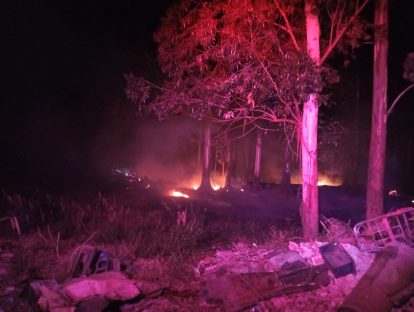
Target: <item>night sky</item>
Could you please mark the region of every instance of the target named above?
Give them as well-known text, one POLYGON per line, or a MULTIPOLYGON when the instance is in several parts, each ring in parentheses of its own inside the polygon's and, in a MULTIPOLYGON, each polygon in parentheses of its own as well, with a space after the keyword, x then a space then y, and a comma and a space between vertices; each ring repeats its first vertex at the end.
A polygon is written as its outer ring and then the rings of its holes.
MULTIPOLYGON (((70 182, 77 181, 80 175, 90 175, 98 155, 104 153, 116 159, 116 151, 135 140, 133 128, 135 108, 128 103, 123 94, 124 83, 123 74, 131 71, 151 79, 159 77, 155 57, 155 46, 152 40, 152 35, 159 25, 161 16, 172 1, 117 0, 72 0, 60 1, 14 0, 2 2, 0 10, 0 26, 3 31, 1 49, 1 135, 2 146, 0 187, 6 187, 54 180, 59 176, 70 182)), ((414 14, 412 1, 394 0, 390 2, 389 98, 393 99, 408 84, 402 78, 402 64, 407 53, 414 50, 414 14)), ((395 170, 403 170, 393 163, 414 155, 413 112, 414 95, 410 93, 403 99, 389 120, 389 151, 392 155, 390 165, 395 170)), ((362 92, 362 124, 366 125, 365 130, 369 129, 370 118, 369 113, 371 88, 372 46, 366 45, 357 53, 357 59, 343 76, 352 81, 357 73, 365 83, 362 92)), ((413 165, 405 171, 405 176, 414 175, 413 165)), ((404 164, 411 163, 412 159, 405 159, 404 164)), ((335 108, 339 113, 345 109, 335 108)))

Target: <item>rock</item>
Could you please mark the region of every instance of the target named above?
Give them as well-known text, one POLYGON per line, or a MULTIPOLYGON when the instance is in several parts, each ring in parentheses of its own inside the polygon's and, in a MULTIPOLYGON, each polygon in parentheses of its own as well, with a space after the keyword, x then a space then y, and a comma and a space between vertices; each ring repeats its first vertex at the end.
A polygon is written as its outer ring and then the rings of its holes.
POLYGON ((338 311, 373 312, 387 312, 391 310, 393 300, 397 299, 392 297, 402 289, 410 285, 412 276, 414 276, 414 249, 403 243, 396 242, 392 242, 377 253, 373 262, 362 278, 346 299, 341 307, 338 311))
POLYGON ((286 263, 293 263, 297 261, 301 261, 303 260, 299 255, 297 252, 288 250, 289 251, 283 251, 281 250, 266 261, 265 267, 270 271, 277 271, 286 263))
POLYGON ((116 300, 123 301, 131 299, 138 296, 141 293, 137 285, 136 281, 128 279, 125 275, 119 272, 113 272, 110 271, 86 277, 73 279, 63 285, 60 290, 61 294, 68 298, 73 302, 81 302, 97 296, 103 297, 109 300, 116 300))

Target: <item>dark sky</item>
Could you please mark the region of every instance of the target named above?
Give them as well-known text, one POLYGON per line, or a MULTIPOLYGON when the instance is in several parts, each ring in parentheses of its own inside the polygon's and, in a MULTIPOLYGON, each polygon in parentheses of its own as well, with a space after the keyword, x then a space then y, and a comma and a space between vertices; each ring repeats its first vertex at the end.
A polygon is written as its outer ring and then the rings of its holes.
POLYGON ((86 92, 92 88, 101 87, 100 83, 113 83, 112 72, 104 72, 123 69, 141 63, 146 63, 142 59, 151 42, 152 33, 156 28, 158 21, 163 9, 163 5, 156 5, 156 1, 110 1, 106 0, 98 1, 54 1, 18 0, 8 2, 2 5, 2 28, 6 30, 6 35, 2 41, 8 43, 2 46, 6 56, 6 71, 9 84, 15 87, 20 86, 25 89, 25 94, 10 94, 13 98, 20 97, 41 97, 51 93, 56 94, 62 94, 86 92), (91 80, 96 82, 91 85, 91 80))
MULTIPOLYGON (((156 65, 152 34, 156 29, 168 2, 125 0, 82 1, 78 0, 18 0, 2 2, 0 10, 0 27, 3 31, 2 44, 1 73, 2 77, 0 138, 3 143, 1 162, 2 179, 7 176, 18 176, 23 180, 22 171, 34 177, 47 174, 69 176, 73 170, 84 170, 95 149, 103 149, 94 146, 96 137, 103 137, 102 128, 109 128, 111 114, 115 122, 124 117, 129 107, 123 108, 123 74, 131 70, 144 75, 151 75, 156 65)), ((134 116, 134 110, 130 108, 129 115, 134 116)))
MULTIPOLYGON (((102 128, 110 129, 111 119, 133 118, 133 108, 126 108, 122 91, 124 82, 122 74, 130 70, 154 78, 155 58, 155 48, 152 42, 152 34, 156 29, 165 10, 172 1, 126 0, 14 0, 2 2, 0 10, 0 27, 3 31, 1 49, 1 112, 2 166, 3 176, 21 174, 22 168, 17 171, 11 167, 27 166, 29 171, 31 166, 62 168, 62 163, 67 164, 65 171, 71 172, 70 163, 86 164, 93 156, 93 143, 95 139, 106 135, 102 128)), ((402 0, 392 0, 390 10, 390 99, 394 97, 407 84, 401 77, 402 63, 407 53, 414 50, 414 14, 412 1, 402 0)), ((407 96, 401 103, 400 111, 396 110, 389 125, 394 128, 403 127, 405 135, 413 132, 412 96, 407 96)), ((371 47, 364 47, 355 65, 365 72, 370 70, 371 47)), ((128 128, 117 129, 128 141, 128 128)), ((399 135, 393 135, 393 141, 399 135)), ((94 150, 102 150, 102 146, 94 150)))

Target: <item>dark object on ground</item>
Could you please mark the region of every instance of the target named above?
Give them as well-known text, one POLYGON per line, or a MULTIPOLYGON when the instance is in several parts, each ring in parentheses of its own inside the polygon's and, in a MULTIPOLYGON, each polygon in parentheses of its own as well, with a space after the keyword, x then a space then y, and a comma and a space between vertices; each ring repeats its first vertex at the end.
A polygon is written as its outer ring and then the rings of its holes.
POLYGON ((70 274, 70 278, 73 278, 81 276, 87 276, 92 274, 96 274, 108 271, 121 271, 121 265, 119 259, 111 259, 108 253, 104 251, 102 251, 90 246, 84 246, 79 249, 75 261, 70 274))
POLYGON ((133 169, 126 167, 113 167, 111 170, 111 187, 114 189, 125 190, 148 189, 151 187, 148 177, 145 176, 139 177, 133 169))
POLYGON ((353 260, 340 243, 334 242, 322 246, 321 245, 319 249, 322 257, 329 267, 333 274, 334 274, 335 278, 339 278, 345 276, 349 274, 355 274, 356 272, 355 264, 353 260))
POLYGON ((76 308, 75 312, 91 312, 104 311, 107 306, 108 306, 110 302, 106 298, 100 297, 96 297, 80 303, 78 305, 76 308))
POLYGON ((208 303, 216 303, 224 306, 225 311, 241 311, 245 309, 256 305, 260 302, 275 297, 300 292, 313 290, 326 285, 326 280, 329 283, 326 267, 314 267, 304 268, 300 265, 297 270, 286 275, 280 278, 278 273, 269 273, 265 272, 238 274, 229 274, 208 279, 202 285, 202 291, 208 303))
POLYGON ((393 301, 398 302, 397 293, 406 293, 402 290, 411 284, 414 273, 414 250, 403 243, 394 243, 390 245, 378 252, 371 266, 338 310, 338 312, 387 312, 391 310, 393 301))

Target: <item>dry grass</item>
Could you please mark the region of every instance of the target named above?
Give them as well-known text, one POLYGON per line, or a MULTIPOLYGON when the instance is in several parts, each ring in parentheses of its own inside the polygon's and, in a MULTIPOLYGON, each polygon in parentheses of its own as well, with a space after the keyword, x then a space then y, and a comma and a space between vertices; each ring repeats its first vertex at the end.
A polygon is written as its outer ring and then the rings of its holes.
POLYGON ((181 280, 191 280, 193 276, 192 265, 204 255, 207 250, 226 247, 238 242, 261 244, 275 246, 286 243, 298 234, 297 226, 293 224, 278 225, 250 220, 239 220, 230 217, 226 218, 209 215, 205 208, 197 207, 194 203, 186 204, 171 202, 150 204, 137 201, 132 205, 116 197, 104 197, 100 194, 86 198, 69 198, 47 194, 38 194, 33 197, 25 197, 19 194, 11 195, 3 191, 0 195, 0 215, 4 215, 8 218, 14 217, 20 226, 22 234, 21 243, 24 252, 22 264, 38 278, 65 277, 70 270, 71 260, 77 247, 87 244, 109 252, 112 256, 133 261, 140 259, 140 265, 153 279, 162 278, 181 280))

